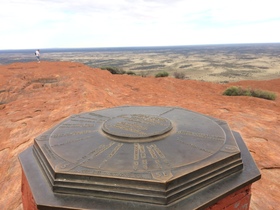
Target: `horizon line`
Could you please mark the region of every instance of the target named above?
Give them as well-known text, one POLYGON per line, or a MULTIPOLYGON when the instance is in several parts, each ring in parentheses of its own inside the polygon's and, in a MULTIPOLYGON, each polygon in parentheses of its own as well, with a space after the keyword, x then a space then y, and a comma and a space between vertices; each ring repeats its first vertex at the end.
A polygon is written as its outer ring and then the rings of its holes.
POLYGON ((213 46, 232 45, 253 45, 272 44, 280 44, 280 42, 259 42, 255 43, 254 42, 250 43, 224 43, 206 44, 196 44, 178 45, 163 45, 137 46, 120 46, 102 47, 59 47, 33 48, 26 48, 8 49, 0 49, 0 51, 14 51, 35 50, 39 49, 43 50, 58 49, 56 50, 62 49, 60 50, 71 49, 108 49, 125 48, 129 49, 130 48, 152 48, 171 47, 184 47, 203 46, 213 46))

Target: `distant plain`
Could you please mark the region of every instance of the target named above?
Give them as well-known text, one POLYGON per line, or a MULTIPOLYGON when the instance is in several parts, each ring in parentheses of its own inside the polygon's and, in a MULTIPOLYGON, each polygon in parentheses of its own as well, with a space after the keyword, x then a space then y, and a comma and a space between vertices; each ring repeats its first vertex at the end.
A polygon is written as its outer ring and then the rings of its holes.
MULTIPOLYGON (((213 82, 225 83, 243 80, 263 80, 276 78, 280 77, 280 43, 272 43, 270 44, 243 44, 221 45, 185 46, 161 47, 139 47, 117 48, 92 48, 70 49, 41 49, 41 61, 66 61, 79 62, 95 68, 108 67, 116 67, 128 71, 133 71, 136 75, 147 76, 152 76, 159 72, 164 71, 168 72, 169 76, 173 76, 175 72, 185 73, 185 79, 198 80, 213 82)), ((34 53, 35 50, 10 50, 0 51, 0 65, 18 62, 29 62, 36 61, 34 53)))

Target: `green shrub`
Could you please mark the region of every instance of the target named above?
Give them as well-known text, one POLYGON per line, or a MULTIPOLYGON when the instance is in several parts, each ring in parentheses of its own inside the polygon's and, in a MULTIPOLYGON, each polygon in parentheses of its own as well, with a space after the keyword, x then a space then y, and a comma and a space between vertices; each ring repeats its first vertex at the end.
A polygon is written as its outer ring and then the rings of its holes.
POLYGON ((102 70, 107 70, 113 74, 125 74, 125 71, 117 67, 113 67, 109 66, 107 67, 101 67, 102 70))
POLYGON ((232 96, 238 96, 243 95, 243 89, 240 87, 233 86, 228 88, 223 92, 223 95, 232 96))
POLYGON ((132 71, 127 71, 126 74, 131 75, 136 75, 136 73, 132 71))
POLYGON ((265 91, 259 90, 252 90, 251 92, 251 96, 265 99, 270 100, 275 100, 276 98, 276 94, 272 92, 265 91))
POLYGON ((169 76, 168 72, 164 71, 162 72, 160 72, 155 75, 156 79, 158 77, 168 77, 169 76))
POLYGON ((173 76, 178 79, 184 79, 185 77, 185 73, 181 72, 174 72, 173 76))
POLYGON ((240 87, 233 86, 228 88, 223 92, 223 95, 232 96, 249 96, 254 97, 261 98, 269 100, 275 100, 276 98, 276 94, 272 92, 260 90, 256 89, 258 90, 249 89, 251 88, 244 89, 240 87))

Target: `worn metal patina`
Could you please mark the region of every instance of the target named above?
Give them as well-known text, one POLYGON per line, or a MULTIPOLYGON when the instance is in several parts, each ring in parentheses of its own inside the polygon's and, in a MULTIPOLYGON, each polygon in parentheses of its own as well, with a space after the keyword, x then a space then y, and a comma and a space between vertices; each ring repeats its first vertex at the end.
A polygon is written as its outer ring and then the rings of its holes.
MULTIPOLYGON (((188 110, 175 107, 125 106, 95 111, 72 116, 46 132, 35 139, 33 148, 34 156, 41 169, 38 173, 44 174, 49 183, 51 191, 55 194, 58 201, 54 206, 61 202, 65 206, 66 201, 70 197, 80 198, 79 202, 72 208, 97 209, 108 209, 110 205, 114 205, 114 210, 133 206, 140 209, 169 209, 176 208, 189 209, 206 207, 219 198, 228 194, 234 190, 260 178, 258 170, 255 165, 254 175, 248 176, 244 179, 244 164, 248 164, 242 157, 242 153, 236 138, 243 142, 241 138, 237 133, 233 133, 226 122, 193 112, 188 110), (212 195, 200 197, 210 191, 212 195), (193 202, 195 197, 201 202, 193 202), (97 203, 89 207, 89 202, 97 203), (218 185, 222 191, 216 190, 218 185), (226 181, 228 186, 224 186, 226 181)), ((246 146, 244 151, 247 153, 246 146)))

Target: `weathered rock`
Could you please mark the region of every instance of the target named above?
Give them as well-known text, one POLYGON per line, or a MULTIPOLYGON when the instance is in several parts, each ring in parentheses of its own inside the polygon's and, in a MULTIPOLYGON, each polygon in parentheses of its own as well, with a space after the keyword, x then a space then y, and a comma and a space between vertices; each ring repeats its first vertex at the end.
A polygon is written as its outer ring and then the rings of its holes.
POLYGON ((226 84, 218 84, 198 81, 182 80, 171 78, 146 78, 124 75, 113 75, 106 71, 91 68, 78 63, 66 62, 42 62, 40 63, 16 63, 0 67, 0 158, 1 164, 0 175, 0 209, 22 209, 21 200, 21 170, 17 155, 33 143, 34 138, 70 115, 94 110, 123 105, 145 105, 168 106, 178 106, 227 121, 232 130, 240 132, 262 173, 262 179, 252 185, 252 192, 251 209, 277 209, 280 201, 280 158, 279 154, 280 148, 280 79, 265 81, 244 81, 226 84), (274 101, 248 97, 230 97, 222 95, 223 90, 232 85, 262 89, 276 92, 279 97, 274 101))

